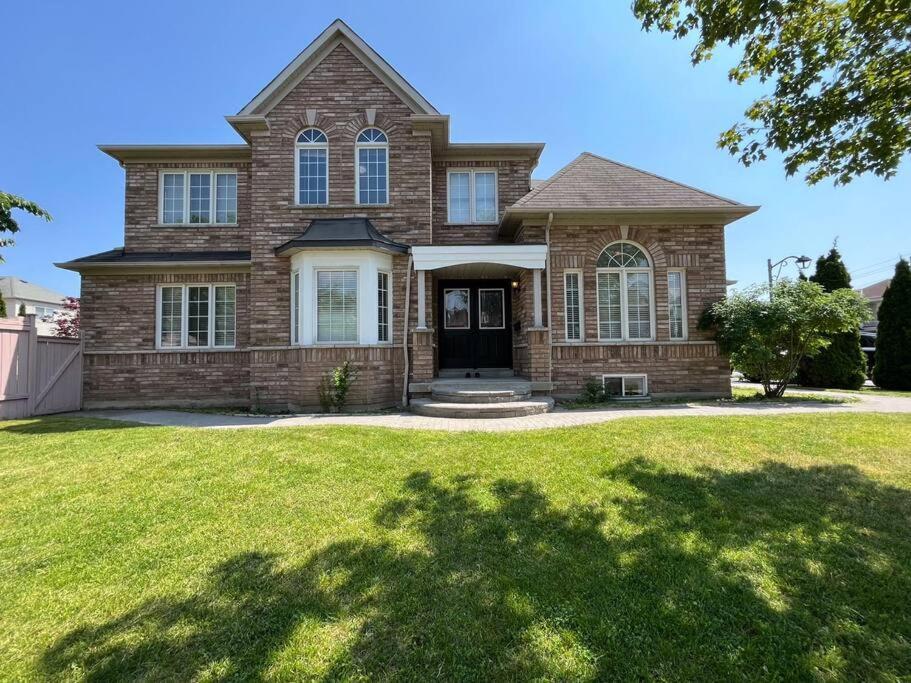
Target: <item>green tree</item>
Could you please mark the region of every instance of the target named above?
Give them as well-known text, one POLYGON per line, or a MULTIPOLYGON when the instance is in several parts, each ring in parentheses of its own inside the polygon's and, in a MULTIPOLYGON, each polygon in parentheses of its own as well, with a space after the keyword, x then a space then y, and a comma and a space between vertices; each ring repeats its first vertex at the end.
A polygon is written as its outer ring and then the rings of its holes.
POLYGON ((7 318, 7 310, 6 303, 1 293, 0 296, 0 318, 7 318))
MULTIPOLYGON (((849 389, 859 389, 866 379, 866 357, 861 348, 860 327, 831 336, 831 344, 814 357, 806 357, 800 364, 796 379, 797 383, 806 386, 849 389)), ((810 277, 810 281, 821 285, 826 293, 851 288, 850 276, 838 250, 834 245, 829 253, 817 259, 815 274, 810 277)))
POLYGON ((718 45, 743 47, 739 61, 728 73, 729 80, 739 85, 752 78, 772 84, 771 92, 752 103, 745 112, 746 121, 734 125, 719 136, 718 144, 746 166, 766 158, 769 149, 783 153, 785 170, 789 177, 803 168, 809 185, 831 176, 837 184, 845 184, 866 171, 888 179, 894 175, 904 154, 911 149, 911 13, 907 0, 681 0, 633 0, 633 12, 645 29, 672 33, 676 40, 697 33, 691 56, 694 65, 709 59, 718 45))
POLYGON ((894 275, 883 296, 878 313, 878 323, 873 378, 877 386, 887 389, 911 390, 911 268, 906 260, 900 259, 896 266, 894 275))
POLYGON ((859 326, 867 310, 867 304, 859 294, 849 289, 840 289, 828 294, 819 284, 807 281, 781 280, 773 286, 771 298, 767 286, 757 286, 742 292, 738 292, 717 303, 705 312, 700 326, 704 329, 713 329, 721 350, 730 357, 733 364, 747 375, 759 378, 767 397, 782 397, 803 357, 814 356, 829 345, 832 334, 851 330, 859 326))
MULTIPOLYGON (((21 229, 12 214, 12 209, 18 209, 37 217, 50 221, 51 217, 48 212, 35 203, 15 195, 0 191, 0 233, 8 233, 15 234, 21 229)), ((10 237, 0 237, 0 248, 14 245, 14 239, 10 237)), ((5 260, 0 254, 0 264, 5 260)))

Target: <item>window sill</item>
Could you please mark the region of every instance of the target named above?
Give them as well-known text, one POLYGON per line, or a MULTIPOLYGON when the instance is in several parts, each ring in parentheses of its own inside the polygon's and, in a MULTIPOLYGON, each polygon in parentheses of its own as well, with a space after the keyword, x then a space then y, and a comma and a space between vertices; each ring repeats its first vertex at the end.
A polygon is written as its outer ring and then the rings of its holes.
POLYGON ((619 346, 642 345, 714 345, 716 342, 709 340, 696 340, 692 341, 684 340, 607 340, 603 341, 557 341, 553 342, 553 346, 619 346))
POLYGON ((499 225, 499 221, 485 222, 452 222, 448 221, 443 224, 444 227, 473 227, 477 226, 482 227, 490 227, 499 225))
POLYGON ((208 347, 168 347, 162 348, 156 347, 155 351, 165 353, 208 352, 230 352, 238 350, 236 346, 226 347, 217 347, 212 346, 208 347))
POLYGON ((179 229, 196 228, 234 228, 239 227, 239 223, 182 223, 170 224, 158 223, 150 226, 157 229, 164 228, 175 228, 179 229))
POLYGON ((388 204, 322 204, 312 205, 290 204, 286 207, 293 210, 349 210, 356 209, 360 210, 367 209, 392 209, 395 205, 387 203, 388 204))

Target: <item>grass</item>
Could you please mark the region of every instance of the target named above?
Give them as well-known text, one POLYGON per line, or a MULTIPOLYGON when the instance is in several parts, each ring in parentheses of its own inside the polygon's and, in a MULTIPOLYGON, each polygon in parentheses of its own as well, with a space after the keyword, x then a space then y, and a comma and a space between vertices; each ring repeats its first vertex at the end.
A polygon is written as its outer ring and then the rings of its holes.
POLYGON ((774 402, 779 403, 815 403, 838 404, 853 403, 860 400, 852 397, 829 395, 820 392, 810 393, 803 393, 789 390, 784 397, 768 399, 760 390, 743 387, 732 387, 732 398, 686 400, 682 399, 659 399, 639 400, 619 399, 603 402, 594 402, 581 399, 575 400, 561 401, 560 406, 571 410, 582 409, 588 410, 610 408, 624 409, 652 407, 656 405, 683 404, 714 405, 728 405, 732 403, 774 402))
POLYGON ((0 424, 0 680, 446 679, 450 680, 605 679, 906 679, 911 673, 911 416, 816 414, 803 416, 629 419, 587 428, 504 434, 420 432, 343 427, 198 431, 76 419, 48 418, 0 424))

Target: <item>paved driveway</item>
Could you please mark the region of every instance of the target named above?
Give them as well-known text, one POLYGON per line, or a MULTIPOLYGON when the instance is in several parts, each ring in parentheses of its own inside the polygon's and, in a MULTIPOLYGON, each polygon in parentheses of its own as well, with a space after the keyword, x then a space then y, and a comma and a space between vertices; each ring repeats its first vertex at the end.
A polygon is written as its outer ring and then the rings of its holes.
MULTIPOLYGON (((676 416, 774 415, 812 413, 911 413, 911 398, 852 394, 844 394, 859 401, 848 403, 792 402, 710 404, 702 403, 658 404, 578 410, 557 409, 553 412, 534 416, 494 419, 460 419, 425 417, 405 412, 381 414, 341 415, 314 414, 287 416, 273 416, 222 415, 168 410, 107 410, 85 411, 71 414, 86 417, 96 417, 155 425, 206 428, 294 427, 324 425, 351 425, 408 429, 423 429, 453 431, 518 431, 587 425, 632 417, 642 418, 676 416)), ((752 385, 738 383, 742 388, 752 385)))

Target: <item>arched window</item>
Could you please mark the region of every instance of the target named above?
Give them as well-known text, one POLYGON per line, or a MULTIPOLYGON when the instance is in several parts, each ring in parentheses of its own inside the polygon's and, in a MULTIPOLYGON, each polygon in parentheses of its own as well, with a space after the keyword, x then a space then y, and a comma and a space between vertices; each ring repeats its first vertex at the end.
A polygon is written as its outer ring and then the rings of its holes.
POLYGON ((297 203, 301 205, 324 205, 328 203, 328 141, 326 135, 317 128, 307 128, 299 134, 296 141, 296 191, 297 203))
POLYGON ((358 204, 388 204, 388 139, 384 132, 376 128, 367 128, 359 133, 356 140, 356 160, 357 164, 356 183, 356 198, 358 204))
POLYGON ((652 264, 646 252, 639 246, 629 242, 616 242, 607 246, 600 255, 597 262, 597 286, 599 339, 611 341, 618 340, 648 340, 654 338, 654 305, 652 291, 652 264))

